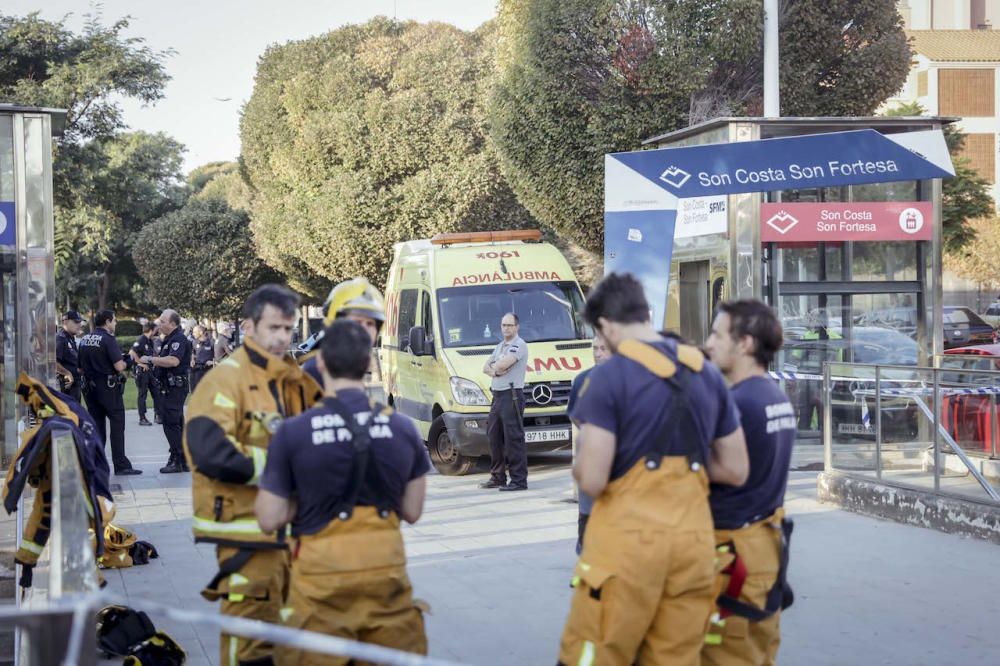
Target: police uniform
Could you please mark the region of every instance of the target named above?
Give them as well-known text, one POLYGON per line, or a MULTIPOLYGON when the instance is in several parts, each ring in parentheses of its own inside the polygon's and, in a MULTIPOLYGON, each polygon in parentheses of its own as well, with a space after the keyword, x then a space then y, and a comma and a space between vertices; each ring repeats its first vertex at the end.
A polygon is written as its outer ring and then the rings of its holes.
POLYGON ((206 335, 203 340, 195 340, 193 349, 194 365, 191 374, 191 390, 193 391, 203 376, 211 369, 215 356, 215 352, 214 345, 210 336, 206 335))
POLYGON ((711 442, 739 429, 738 414, 719 371, 695 348, 664 339, 649 344, 632 340, 620 344, 615 355, 593 370, 581 388, 574 417, 584 423, 615 434, 616 444, 608 485, 595 500, 572 583, 575 590, 560 647, 559 663, 567 665, 698 664, 714 599, 715 557, 712 520, 708 500, 708 479, 704 468, 711 442))
MULTIPOLYGON (((148 392, 152 399, 154 412, 159 422, 160 418, 159 401, 159 391, 151 386, 153 377, 153 369, 143 370, 140 366, 135 366, 135 378, 137 389, 137 407, 139 412, 140 422, 147 421, 146 416, 147 407, 146 398, 148 392)), ((159 356, 159 345, 155 344, 155 336, 151 337, 143 334, 133 343, 132 350, 140 359, 146 356, 159 356)))
POLYGON ((79 363, 79 354, 75 336, 68 333, 64 329, 60 329, 56 336, 56 361, 72 375, 74 381, 68 387, 64 387, 60 375, 60 385, 63 392, 79 402, 82 398, 82 383, 83 375, 79 363))
POLYGON ((508 355, 514 355, 517 360, 502 377, 492 377, 491 388, 493 396, 487 423, 487 430, 491 460, 491 480, 494 484, 505 485, 508 471, 510 476, 510 486, 527 488, 527 456, 523 423, 523 416, 525 405, 523 391, 527 366, 528 347, 524 340, 518 336, 510 342, 502 341, 496 346, 489 360, 495 364, 508 355))
POLYGON ((113 368, 123 357, 116 338, 104 328, 97 328, 95 332, 83 336, 78 343, 80 364, 86 383, 83 391, 88 410, 95 422, 99 436, 103 444, 107 444, 109 422, 112 459, 116 475, 133 468, 125 453, 124 431, 125 427, 125 411, 123 397, 125 376, 113 368))
POLYGON ((796 432, 796 417, 793 405, 774 381, 765 376, 751 376, 731 388, 745 434, 750 468, 748 479, 741 488, 712 484, 710 500, 715 527, 715 539, 720 558, 726 558, 726 566, 718 582, 722 593, 718 600, 702 653, 702 664, 717 666, 773 666, 780 642, 780 612, 790 604, 790 591, 786 579, 791 521, 784 517, 783 502, 796 432))
MULTIPOLYGON (((302 413, 319 398, 311 379, 306 380, 296 362, 288 355, 278 358, 268 354, 248 337, 243 345, 203 378, 194 392, 188 408, 184 445, 192 469, 193 529, 196 542, 216 543, 219 572, 201 593, 209 601, 222 600, 222 614, 278 623, 288 584, 289 556, 284 532, 262 533, 253 509, 271 438, 282 418, 302 413)), ((272 658, 274 649, 270 643, 223 634, 220 642, 221 664, 228 665, 272 658)))
MULTIPOLYGON (((364 390, 342 390, 302 415, 284 422, 269 446, 267 463, 260 486, 272 494, 297 501, 291 534, 299 540, 293 559, 288 602, 281 613, 284 626, 318 632, 420 654, 428 652, 421 610, 412 595, 398 513, 406 484, 427 474, 430 468, 425 446, 411 420, 370 402, 364 390)), ((354 664, 349 658, 323 657, 288 648, 278 649, 278 664, 354 664)))
POLYGON ((188 372, 191 360, 191 346, 179 326, 163 340, 158 356, 162 358, 173 356, 179 360, 178 366, 170 367, 157 366, 154 370, 160 387, 160 407, 164 433, 168 441, 170 454, 168 465, 172 462, 180 463, 184 462, 183 441, 184 404, 188 392, 188 372))

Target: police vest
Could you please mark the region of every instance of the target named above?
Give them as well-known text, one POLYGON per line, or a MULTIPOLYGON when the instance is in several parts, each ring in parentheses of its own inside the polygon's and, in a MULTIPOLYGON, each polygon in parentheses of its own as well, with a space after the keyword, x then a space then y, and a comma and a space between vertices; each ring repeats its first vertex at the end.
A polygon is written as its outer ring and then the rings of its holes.
POLYGON ((239 547, 262 548, 285 547, 283 534, 266 534, 259 528, 254 511, 258 483, 264 467, 270 439, 283 419, 300 414, 322 397, 315 384, 288 355, 280 359, 266 353, 248 338, 244 345, 216 366, 198 385, 188 406, 184 438, 185 451, 192 467, 193 513, 193 530, 196 542, 208 542, 239 547))

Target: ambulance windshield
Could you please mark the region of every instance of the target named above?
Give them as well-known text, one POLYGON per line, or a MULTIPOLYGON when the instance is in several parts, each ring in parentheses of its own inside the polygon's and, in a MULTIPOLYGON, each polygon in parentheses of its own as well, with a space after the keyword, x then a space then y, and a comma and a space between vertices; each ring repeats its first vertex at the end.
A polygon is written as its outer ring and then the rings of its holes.
POLYGON ((589 339, 593 336, 583 319, 583 299, 577 283, 570 281, 482 285, 445 288, 438 290, 438 301, 443 345, 447 347, 494 345, 502 339, 500 323, 505 313, 514 312, 520 319, 520 336, 527 342, 589 339))

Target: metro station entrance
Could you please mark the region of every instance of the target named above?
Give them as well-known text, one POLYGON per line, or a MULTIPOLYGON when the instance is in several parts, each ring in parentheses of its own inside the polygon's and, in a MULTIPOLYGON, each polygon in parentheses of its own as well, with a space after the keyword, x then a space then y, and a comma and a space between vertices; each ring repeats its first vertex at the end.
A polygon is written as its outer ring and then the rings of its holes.
MULTIPOLYGON (((935 355, 942 353, 940 180, 904 180, 893 182, 786 189, 679 200, 665 311, 665 327, 701 344, 707 337, 719 300, 756 297, 776 307, 785 330, 785 345, 772 369, 789 379, 784 387, 796 406, 800 440, 819 441, 822 428, 822 366, 825 361, 930 366, 935 355)), ((689 147, 872 128, 884 135, 940 129, 948 121, 936 118, 805 119, 722 118, 648 140, 646 148, 689 147)), ((861 408, 854 419, 840 419, 844 437, 868 431, 861 408)))

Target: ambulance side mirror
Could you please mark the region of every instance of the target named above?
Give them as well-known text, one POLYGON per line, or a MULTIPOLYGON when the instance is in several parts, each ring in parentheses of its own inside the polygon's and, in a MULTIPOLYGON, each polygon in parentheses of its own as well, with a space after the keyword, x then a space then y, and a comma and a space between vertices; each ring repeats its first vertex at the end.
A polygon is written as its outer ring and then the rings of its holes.
POLYGON ((410 329, 409 334, 409 352, 415 356, 426 356, 432 353, 430 346, 426 338, 426 333, 424 327, 415 326, 410 329))

